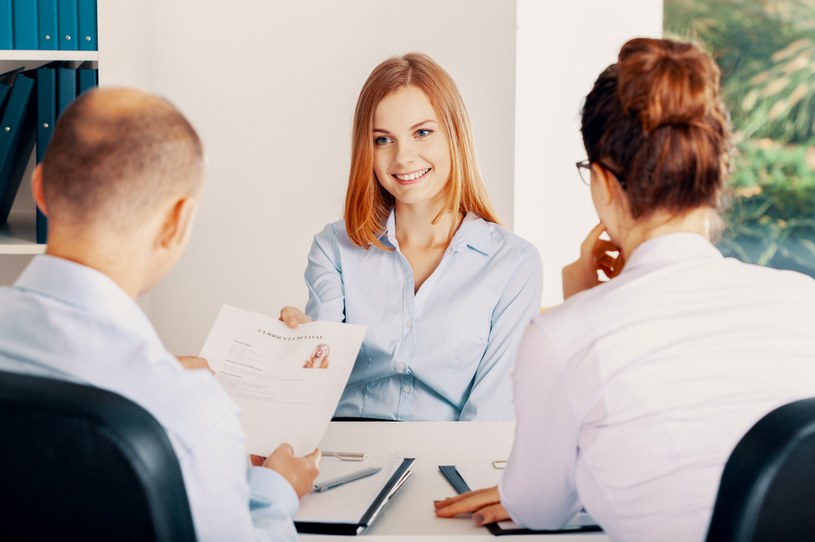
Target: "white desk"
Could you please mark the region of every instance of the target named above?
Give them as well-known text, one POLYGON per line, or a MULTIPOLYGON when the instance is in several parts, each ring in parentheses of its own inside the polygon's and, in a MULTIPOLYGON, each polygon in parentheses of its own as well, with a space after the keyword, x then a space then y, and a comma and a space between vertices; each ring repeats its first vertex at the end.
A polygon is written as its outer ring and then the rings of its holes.
MULTIPOLYGON (((480 541, 507 542, 511 540, 561 542, 605 542, 610 539, 603 533, 493 537, 486 529, 475 526, 470 518, 439 519, 434 514, 433 501, 456 494, 438 471, 438 465, 482 461, 488 463, 494 459, 507 459, 514 437, 514 423, 490 422, 332 422, 320 445, 320 449, 336 451, 361 451, 375 457, 395 452, 406 457, 416 457, 412 476, 375 522, 363 535, 367 542, 395 542, 418 541, 449 542, 480 541)), ((301 535, 300 540, 304 542, 323 542, 357 538, 316 535, 301 535)))

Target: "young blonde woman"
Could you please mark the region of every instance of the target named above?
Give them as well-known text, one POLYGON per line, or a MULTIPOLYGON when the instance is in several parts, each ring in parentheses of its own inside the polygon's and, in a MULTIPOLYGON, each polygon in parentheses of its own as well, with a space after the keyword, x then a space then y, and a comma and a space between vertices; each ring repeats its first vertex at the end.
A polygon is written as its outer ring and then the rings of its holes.
POLYGON ((344 220, 327 225, 314 239, 305 274, 310 296, 304 313, 290 306, 281 310, 281 319, 293 326, 311 319, 366 324, 368 331, 348 383, 336 411, 336 416, 407 420, 501 420, 513 418, 510 374, 522 330, 540 307, 542 280, 541 259, 534 246, 501 228, 484 189, 477 163, 467 110, 451 77, 427 55, 414 53, 384 61, 374 69, 361 90, 354 117, 351 164, 344 220))
POLYGON ((536 317, 525 333, 514 375, 517 424, 514 446, 500 485, 436 503, 437 515, 447 517, 471 511, 479 524, 508 518, 531 528, 557 529, 584 506, 614 541, 704 541, 723 468, 736 443, 758 419, 778 406, 815 394, 815 280, 797 273, 753 266, 723 257, 709 239, 727 174, 730 139, 727 115, 719 97, 719 70, 710 56, 693 44, 668 40, 634 39, 623 45, 617 61, 599 76, 582 109, 582 133, 588 159, 576 164, 590 185, 591 196, 601 222, 584 242, 579 260, 564 269, 564 304, 536 317), (597 280, 598 269, 615 278, 601 284, 597 280), (612 241, 599 238, 604 229, 612 241))

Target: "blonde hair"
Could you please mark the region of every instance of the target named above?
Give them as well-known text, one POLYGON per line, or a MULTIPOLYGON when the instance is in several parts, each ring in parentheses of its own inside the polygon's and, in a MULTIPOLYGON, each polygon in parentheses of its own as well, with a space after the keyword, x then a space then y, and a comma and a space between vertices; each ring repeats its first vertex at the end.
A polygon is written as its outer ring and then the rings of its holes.
MULTIPOLYGON (((455 84, 449 74, 427 55, 420 53, 410 53, 403 56, 387 59, 373 70, 360 91, 353 122, 352 153, 344 216, 348 235, 355 244, 364 248, 373 245, 381 249, 387 249, 379 240, 388 216, 394 204, 393 196, 384 189, 377 180, 373 168, 373 118, 379 103, 387 96, 407 86, 413 86, 423 91, 433 107, 450 150, 451 168, 445 204, 434 219, 434 223, 447 211, 471 212, 488 221, 498 223, 499 221, 487 195, 478 166, 468 113, 455 84)), ((454 221, 450 234, 452 238, 456 222, 454 221)))

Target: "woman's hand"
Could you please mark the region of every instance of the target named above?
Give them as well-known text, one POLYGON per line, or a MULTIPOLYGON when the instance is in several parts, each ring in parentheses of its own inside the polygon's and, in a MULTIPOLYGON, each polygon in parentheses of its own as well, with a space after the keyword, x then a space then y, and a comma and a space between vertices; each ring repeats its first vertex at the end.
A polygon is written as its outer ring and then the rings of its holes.
POLYGON ((208 365, 208 361, 204 358, 199 357, 195 356, 177 356, 178 360, 184 369, 206 369, 215 374, 208 365))
POLYGON ((448 499, 434 502, 435 512, 438 517, 447 518, 466 513, 473 513, 473 521, 480 526, 490 523, 511 519, 509 514, 501 503, 497 485, 489 488, 481 489, 462 494, 448 499))
POLYGON ((602 272, 608 279, 615 277, 622 271, 625 261, 620 248, 610 241, 599 238, 606 230, 602 223, 594 227, 582 244, 580 256, 578 260, 564 267, 562 272, 564 300, 575 294, 593 287, 605 281, 598 278, 598 271, 602 272))
POLYGON ((284 306, 280 313, 279 320, 285 323, 289 328, 295 328, 299 325, 311 322, 313 321, 298 308, 290 306, 284 306))

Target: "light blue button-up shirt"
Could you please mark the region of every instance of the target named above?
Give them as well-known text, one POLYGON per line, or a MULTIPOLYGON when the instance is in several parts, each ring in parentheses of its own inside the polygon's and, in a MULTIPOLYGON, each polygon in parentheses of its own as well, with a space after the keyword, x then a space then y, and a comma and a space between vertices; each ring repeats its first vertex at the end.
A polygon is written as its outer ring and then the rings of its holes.
MULTIPOLYGON (((203 541, 244 540, 295 541, 297 536, 291 519, 298 509, 298 501, 293 489, 278 473, 266 468, 251 467, 247 478, 247 460, 237 407, 207 370, 185 370, 164 347, 148 319, 133 300, 106 275, 82 265, 50 256, 36 256, 12 287, 0 288, 0 370, 64 379, 108 389, 139 404, 153 415, 165 429, 180 463, 198 539, 203 541)), ((42 513, 47 519, 47 503, 42 513)))
POLYGON ((511 373, 522 332, 533 315, 539 312, 542 290, 542 267, 539 254, 533 245, 492 223, 468 213, 454 236, 437 268, 414 295, 414 277, 408 261, 399 250, 392 212, 381 240, 395 250, 357 247, 348 237, 343 220, 328 225, 314 239, 304 276, 310 293, 305 312, 313 319, 368 325, 366 336, 335 415, 403 420, 513 420, 511 373))

